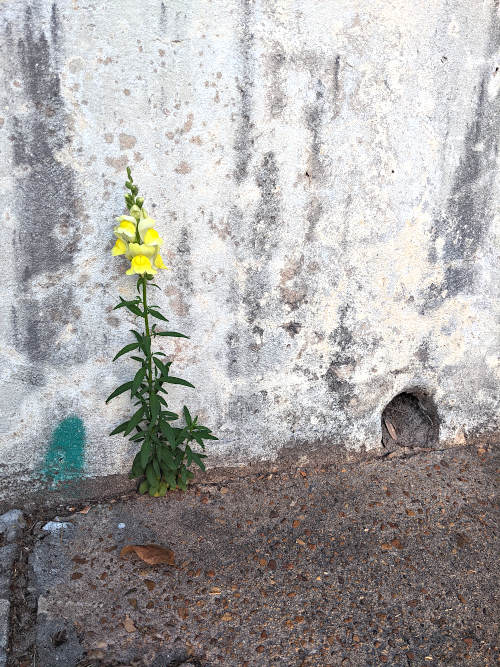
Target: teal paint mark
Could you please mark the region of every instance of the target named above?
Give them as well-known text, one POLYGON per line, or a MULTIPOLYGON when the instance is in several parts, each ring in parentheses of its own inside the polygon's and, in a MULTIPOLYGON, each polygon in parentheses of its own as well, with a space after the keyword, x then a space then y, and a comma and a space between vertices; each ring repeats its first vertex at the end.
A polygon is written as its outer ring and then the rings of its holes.
POLYGON ((78 416, 70 416, 61 421, 54 431, 46 454, 42 471, 43 477, 55 483, 83 476, 86 438, 84 423, 78 416))

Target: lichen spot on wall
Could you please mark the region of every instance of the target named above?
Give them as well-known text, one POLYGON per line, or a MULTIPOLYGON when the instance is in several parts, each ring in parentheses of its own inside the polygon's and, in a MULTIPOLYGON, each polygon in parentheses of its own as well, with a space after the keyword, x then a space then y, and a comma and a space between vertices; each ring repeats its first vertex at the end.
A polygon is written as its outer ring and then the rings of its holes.
POLYGON ((43 468, 43 476, 54 483, 72 479, 82 476, 84 464, 86 435, 83 421, 78 416, 68 416, 58 424, 53 433, 45 456, 43 468))

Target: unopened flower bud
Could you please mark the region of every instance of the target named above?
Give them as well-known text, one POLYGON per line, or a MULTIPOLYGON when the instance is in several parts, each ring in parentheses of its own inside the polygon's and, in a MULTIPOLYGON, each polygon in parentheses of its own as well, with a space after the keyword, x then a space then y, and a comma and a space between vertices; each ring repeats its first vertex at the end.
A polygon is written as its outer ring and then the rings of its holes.
POLYGON ((139 197, 136 199, 136 203, 139 208, 142 208, 143 204, 145 200, 144 197, 139 197))

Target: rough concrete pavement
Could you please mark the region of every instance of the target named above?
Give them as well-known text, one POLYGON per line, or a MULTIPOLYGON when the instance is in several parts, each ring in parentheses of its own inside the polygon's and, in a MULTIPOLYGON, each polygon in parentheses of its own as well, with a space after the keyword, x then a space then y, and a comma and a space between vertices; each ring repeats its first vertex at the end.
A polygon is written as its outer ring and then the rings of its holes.
POLYGON ((375 665, 495 665, 499 655, 499 523, 498 484, 500 465, 498 449, 465 448, 417 455, 409 459, 375 460, 332 468, 299 469, 228 478, 223 483, 198 485, 185 494, 174 493, 161 500, 142 497, 94 506, 85 514, 50 517, 60 525, 36 524, 30 560, 31 590, 37 599, 37 622, 31 630, 34 643, 23 654, 12 645, 9 667, 29 667, 36 643, 36 667, 125 665, 152 667, 180 664, 236 666, 375 665), (174 550, 175 565, 148 565, 132 553, 119 558, 124 545, 154 543, 174 550))

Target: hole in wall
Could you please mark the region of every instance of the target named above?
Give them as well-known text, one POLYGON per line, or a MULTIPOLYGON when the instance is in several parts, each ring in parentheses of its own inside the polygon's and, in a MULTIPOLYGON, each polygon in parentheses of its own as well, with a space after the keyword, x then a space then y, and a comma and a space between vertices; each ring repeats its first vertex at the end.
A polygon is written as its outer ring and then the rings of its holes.
POLYGON ((439 420, 436 406, 431 396, 427 392, 417 390, 410 392, 403 392, 397 395, 388 403, 383 412, 381 421, 382 431, 382 446, 393 451, 399 447, 424 447, 437 448, 439 444, 439 420))

